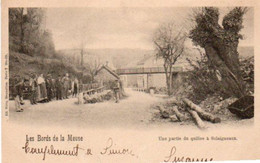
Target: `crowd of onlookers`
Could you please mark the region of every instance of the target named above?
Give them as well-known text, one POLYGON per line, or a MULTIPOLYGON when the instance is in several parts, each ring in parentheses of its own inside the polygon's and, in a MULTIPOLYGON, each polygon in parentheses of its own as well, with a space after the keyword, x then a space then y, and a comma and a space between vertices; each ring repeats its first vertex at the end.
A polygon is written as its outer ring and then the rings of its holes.
MULTIPOLYGON (((80 88, 79 80, 75 77, 70 78, 68 73, 67 73, 63 76, 59 76, 55 79, 53 78, 51 74, 49 74, 44 77, 43 73, 38 76, 39 75, 31 73, 28 82, 29 89, 28 90, 30 102, 33 106, 34 105, 38 103, 43 103, 51 101, 55 99, 57 100, 68 99, 71 94, 72 97, 76 97, 78 95, 80 88)), ((23 110, 20 106, 24 104, 23 99, 23 95, 25 83, 25 79, 23 78, 17 78, 15 84, 13 88, 13 94, 15 102, 15 107, 17 112, 22 112, 23 110)))

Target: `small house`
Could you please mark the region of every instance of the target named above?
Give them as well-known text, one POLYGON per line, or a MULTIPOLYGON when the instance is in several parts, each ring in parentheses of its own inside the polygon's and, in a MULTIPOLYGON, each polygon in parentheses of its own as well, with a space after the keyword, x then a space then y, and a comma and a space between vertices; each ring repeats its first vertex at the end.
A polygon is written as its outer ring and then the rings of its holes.
POLYGON ((103 65, 97 72, 95 77, 95 81, 99 83, 100 85, 105 86, 108 88, 110 87, 110 86, 115 80, 120 79, 119 75, 114 71, 116 70, 114 70, 108 66, 107 65, 103 65))

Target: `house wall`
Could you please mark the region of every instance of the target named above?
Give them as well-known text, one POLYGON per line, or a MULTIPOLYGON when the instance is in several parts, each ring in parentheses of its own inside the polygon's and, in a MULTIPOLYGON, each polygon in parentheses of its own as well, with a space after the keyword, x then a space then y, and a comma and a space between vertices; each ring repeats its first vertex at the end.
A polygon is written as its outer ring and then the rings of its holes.
POLYGON ((122 83, 123 88, 124 87, 127 87, 127 82, 128 84, 127 80, 128 82, 127 77, 127 75, 121 75, 119 76, 122 83))
POLYGON ((149 87, 147 88, 151 87, 155 87, 159 88, 162 87, 166 87, 166 78, 164 73, 160 73, 158 74, 151 74, 151 84, 147 86, 149 87))
POLYGON ((124 82, 124 86, 127 87, 136 87, 141 88, 158 87, 166 87, 166 83, 165 74, 161 73, 162 74, 140 74, 122 75, 120 77, 123 82, 124 82))
MULTIPOLYGON (((120 77, 122 81, 123 78, 124 86, 127 87, 136 87, 143 88, 158 87, 156 88, 166 87, 166 78, 164 73, 160 73, 156 74, 143 74, 125 75, 121 75, 125 77, 120 77)), ((180 73, 182 72, 173 74, 173 88, 176 87, 182 83, 182 78, 185 73, 180 73)))
POLYGON ((117 78, 108 72, 107 70, 103 69, 102 70, 101 69, 95 77, 95 79, 98 83, 102 84, 107 83, 111 81, 115 81, 117 78))
POLYGON ((126 82, 125 87, 129 87, 129 88, 133 87, 137 87, 137 76, 139 75, 124 75, 127 76, 127 84, 126 82))

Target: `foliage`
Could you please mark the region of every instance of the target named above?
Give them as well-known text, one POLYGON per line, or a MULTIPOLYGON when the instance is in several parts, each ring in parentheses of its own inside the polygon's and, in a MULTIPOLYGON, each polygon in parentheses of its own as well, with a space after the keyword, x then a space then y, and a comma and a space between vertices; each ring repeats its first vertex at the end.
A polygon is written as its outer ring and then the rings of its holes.
POLYGON ((11 51, 10 50, 9 61, 9 69, 10 80, 14 79, 16 75, 25 78, 29 78, 31 72, 32 73, 41 74, 41 73, 45 75, 50 74, 55 78, 59 76, 63 76, 65 73, 69 73, 71 77, 72 76, 77 76, 79 79, 81 76, 81 71, 78 70, 75 66, 70 64, 71 63, 63 62, 59 59, 55 59, 51 58, 51 59, 44 57, 40 56, 36 56, 34 57, 24 54, 11 51))
POLYGON ((194 28, 190 31, 190 37, 195 44, 201 46, 203 49, 207 43, 212 43, 216 41, 216 40, 221 41, 226 44, 229 44, 233 42, 236 42, 243 36, 239 34, 240 31, 243 27, 242 23, 243 21, 243 16, 246 12, 248 8, 236 7, 232 10, 226 15, 224 17, 222 23, 223 28, 218 24, 219 16, 219 12, 218 8, 212 7, 207 7, 203 8, 194 15, 196 24, 194 28))
POLYGON ((254 57, 250 57, 248 58, 241 58, 240 65, 242 73, 243 79, 246 83, 246 86, 248 94, 253 94, 254 92, 254 57))
POLYGON ((51 32, 46 30, 45 29, 45 10, 40 8, 10 8, 9 11, 9 50, 26 54, 32 56, 36 55, 47 56, 49 57, 54 55, 55 53, 54 44, 52 38, 51 32))
POLYGON ((196 103, 198 104, 209 96, 216 95, 221 97, 225 99, 226 98, 232 96, 232 94, 230 94, 230 91, 225 90, 222 84, 219 80, 218 71, 211 66, 208 62, 209 62, 207 57, 204 53, 200 51, 201 57, 201 58, 195 61, 193 61, 187 58, 187 60, 193 68, 193 71, 189 72, 188 73, 184 81, 183 82, 189 85, 192 91, 190 91, 185 95, 187 96, 196 103))

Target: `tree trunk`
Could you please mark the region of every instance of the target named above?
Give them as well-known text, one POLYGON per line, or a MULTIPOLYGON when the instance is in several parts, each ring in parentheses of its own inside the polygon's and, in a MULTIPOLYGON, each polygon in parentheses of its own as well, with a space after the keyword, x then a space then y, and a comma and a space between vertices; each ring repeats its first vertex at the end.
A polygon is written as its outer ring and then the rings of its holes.
POLYGON ((24 38, 24 31, 23 22, 24 24, 23 15, 23 7, 20 12, 21 12, 20 15, 20 28, 21 32, 20 41, 20 52, 23 53, 24 51, 24 46, 23 48, 24 44, 23 46, 24 38))
POLYGON ((168 65, 164 65, 165 72, 166 82, 167 92, 170 97, 171 93, 170 88, 171 90, 170 85, 170 77, 169 79, 170 75, 169 77, 168 65))
POLYGON ((82 47, 81 52, 81 65, 83 68, 84 60, 84 52, 82 47))
POLYGON ((172 75, 171 70, 168 70, 168 68, 165 68, 166 81, 167 91, 169 96, 172 95, 172 75))
POLYGON ((239 98, 245 94, 244 91, 244 87, 242 78, 240 73, 239 66, 238 56, 234 56, 238 54, 230 54, 233 52, 227 52, 230 50, 222 47, 220 51, 219 48, 215 48, 210 44, 206 44, 205 49, 206 54, 208 57, 211 64, 215 66, 213 67, 220 72, 221 76, 221 85, 223 88, 227 93, 232 93, 229 95, 234 95, 239 98), (229 55, 233 55, 230 57, 224 57, 224 53, 228 54, 229 55))
POLYGON ((170 94, 168 95, 172 95, 172 65, 170 65, 169 68, 170 68, 169 73, 169 92, 170 94))

